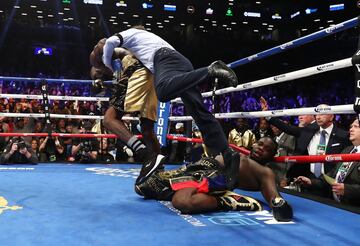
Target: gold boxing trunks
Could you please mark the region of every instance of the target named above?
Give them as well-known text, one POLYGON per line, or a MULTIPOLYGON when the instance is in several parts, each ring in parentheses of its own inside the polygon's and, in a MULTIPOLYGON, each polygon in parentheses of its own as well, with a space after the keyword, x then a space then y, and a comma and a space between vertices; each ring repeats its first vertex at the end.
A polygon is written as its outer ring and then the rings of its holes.
POLYGON ((121 81, 118 87, 118 91, 113 92, 113 96, 111 105, 115 107, 117 110, 122 111, 126 113, 130 113, 139 112, 141 117, 156 121, 157 117, 157 110, 158 102, 154 86, 153 80, 153 76, 149 70, 143 66, 139 66, 139 61, 134 57, 130 55, 126 55, 122 60, 123 69, 123 73, 121 77, 128 77, 127 86, 126 90, 121 89, 121 81), (137 69, 134 71, 132 71, 135 65, 137 69))

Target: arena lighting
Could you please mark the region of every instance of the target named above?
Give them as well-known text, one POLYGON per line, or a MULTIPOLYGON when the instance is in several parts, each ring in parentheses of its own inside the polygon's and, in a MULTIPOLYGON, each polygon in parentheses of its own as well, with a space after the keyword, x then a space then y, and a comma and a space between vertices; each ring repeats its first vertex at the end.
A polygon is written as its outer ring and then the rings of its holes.
POLYGON ((340 4, 330 5, 329 8, 330 11, 333 11, 344 10, 345 6, 344 8, 344 3, 342 3, 340 4))
POLYGON ((93 4, 102 5, 103 4, 103 0, 84 0, 82 1, 86 4, 93 4))
POLYGON ((127 3, 126 5, 125 1, 120 1, 116 3, 116 6, 119 7, 127 7, 127 3))
POLYGON ((230 7, 229 7, 226 12, 226 16, 228 16, 232 17, 233 15, 233 13, 230 7))
POLYGON ((187 11, 189 14, 193 14, 195 11, 195 7, 191 5, 187 6, 187 11))
POLYGON ((307 8, 305 11, 306 14, 311 14, 317 12, 318 9, 314 8, 315 9, 307 8))
POLYGON ((142 5, 143 9, 148 9, 153 8, 154 5, 150 3, 143 3, 142 5))
POLYGON ((35 47, 34 50, 34 54, 37 55, 43 55, 50 56, 54 53, 52 53, 52 48, 39 47, 35 47))
POLYGON ((277 13, 273 15, 272 14, 272 19, 282 19, 282 17, 277 13))
POLYGON ((300 11, 297 11, 297 12, 291 15, 290 17, 291 19, 299 15, 300 15, 300 11))
POLYGON ((164 6, 164 10, 166 11, 170 11, 175 12, 176 10, 176 5, 172 5, 166 4, 164 6))
POLYGON ((212 15, 214 11, 212 8, 207 8, 206 11, 207 16, 208 15, 212 15))
POLYGON ((244 16, 249 17, 253 17, 260 18, 261 17, 261 13, 255 12, 244 12, 244 16))

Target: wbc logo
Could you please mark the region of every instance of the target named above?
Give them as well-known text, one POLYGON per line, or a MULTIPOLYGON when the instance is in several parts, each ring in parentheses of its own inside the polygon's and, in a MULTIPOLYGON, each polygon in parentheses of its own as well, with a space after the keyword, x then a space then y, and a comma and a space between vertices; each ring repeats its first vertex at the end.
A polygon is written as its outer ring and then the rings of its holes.
POLYGON ((14 205, 16 206, 10 206, 9 207, 8 202, 4 197, 0 196, 0 213, 1 215, 4 211, 9 210, 14 210, 12 211, 18 210, 24 208, 19 206, 14 205))

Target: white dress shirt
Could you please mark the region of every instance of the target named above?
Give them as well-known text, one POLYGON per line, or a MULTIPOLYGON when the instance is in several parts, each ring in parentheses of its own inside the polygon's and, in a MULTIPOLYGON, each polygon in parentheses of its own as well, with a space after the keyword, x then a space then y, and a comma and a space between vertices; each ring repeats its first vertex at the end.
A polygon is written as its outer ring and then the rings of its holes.
MULTIPOLYGON (((330 137, 330 136, 334 126, 332 123, 330 126, 324 129, 322 128, 317 132, 315 133, 309 144, 307 148, 309 155, 317 155, 318 146, 320 141, 320 139, 321 131, 324 130, 326 131, 325 142, 327 144, 325 144, 327 147, 330 137)), ((311 172, 314 173, 315 163, 311 163, 310 168, 311 172)), ((324 167, 322 164, 322 171, 320 172, 324 173, 324 167)))
POLYGON ((103 63, 112 70, 111 61, 114 49, 120 45, 124 48, 128 50, 138 59, 142 62, 144 66, 148 68, 153 74, 154 70, 154 56, 156 52, 161 48, 169 48, 175 50, 171 45, 164 40, 158 36, 152 33, 145 30, 130 28, 130 29, 123 31, 119 33, 123 38, 123 42, 124 43, 120 44, 120 40, 118 36, 113 36, 107 39, 103 49, 103 63))

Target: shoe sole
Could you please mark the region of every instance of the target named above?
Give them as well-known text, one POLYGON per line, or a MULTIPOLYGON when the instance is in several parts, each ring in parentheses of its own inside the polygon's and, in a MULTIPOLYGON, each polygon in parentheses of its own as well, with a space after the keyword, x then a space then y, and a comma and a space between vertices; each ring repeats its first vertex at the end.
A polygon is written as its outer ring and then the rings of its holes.
POLYGON ((147 174, 143 177, 146 178, 154 172, 162 162, 162 159, 163 161, 165 156, 159 154, 156 159, 155 163, 153 167, 148 173, 149 174, 147 174))

